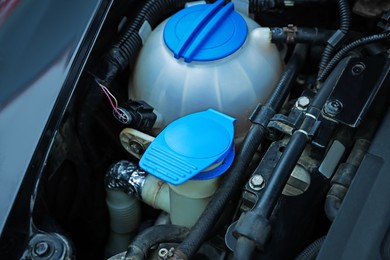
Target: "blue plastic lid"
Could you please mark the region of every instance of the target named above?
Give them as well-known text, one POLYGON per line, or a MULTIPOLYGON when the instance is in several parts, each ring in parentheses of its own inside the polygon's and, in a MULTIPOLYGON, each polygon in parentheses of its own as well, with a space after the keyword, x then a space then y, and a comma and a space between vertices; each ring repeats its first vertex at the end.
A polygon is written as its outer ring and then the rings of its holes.
POLYGON ((234 11, 234 7, 232 3, 224 4, 224 0, 219 0, 212 4, 202 4, 189 7, 178 12, 169 19, 164 29, 164 40, 168 48, 174 53, 174 57, 178 59, 183 57, 185 62, 198 61, 210 61, 223 58, 235 52, 242 46, 246 39, 248 31, 245 21, 240 14, 234 11))
POLYGON ((154 140, 145 151, 140 161, 140 167, 151 174, 169 183, 176 185, 180 184, 192 178, 200 180, 210 179, 222 174, 230 167, 234 157, 234 125, 235 119, 212 109, 188 115, 177 120, 168 125, 154 140), (203 172, 206 168, 217 163, 222 163, 210 171, 203 172))

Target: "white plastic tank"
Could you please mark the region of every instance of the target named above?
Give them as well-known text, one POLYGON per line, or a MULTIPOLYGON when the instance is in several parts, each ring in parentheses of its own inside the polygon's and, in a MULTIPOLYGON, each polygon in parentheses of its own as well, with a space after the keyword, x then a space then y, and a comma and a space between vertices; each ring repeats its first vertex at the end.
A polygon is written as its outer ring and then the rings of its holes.
MULTIPOLYGON (((275 45, 270 42, 270 32, 268 28, 262 28, 254 21, 248 17, 235 11, 232 3, 224 4, 222 0, 211 4, 200 4, 183 9, 156 27, 148 37, 137 59, 129 87, 129 98, 136 100, 143 100, 150 104, 157 111, 163 127, 182 116, 212 108, 236 118, 235 133, 236 139, 244 136, 250 125, 248 118, 253 110, 259 102, 264 103, 272 92, 279 78, 282 67, 281 57, 275 45)), ((156 135, 162 129, 155 129, 156 135)))

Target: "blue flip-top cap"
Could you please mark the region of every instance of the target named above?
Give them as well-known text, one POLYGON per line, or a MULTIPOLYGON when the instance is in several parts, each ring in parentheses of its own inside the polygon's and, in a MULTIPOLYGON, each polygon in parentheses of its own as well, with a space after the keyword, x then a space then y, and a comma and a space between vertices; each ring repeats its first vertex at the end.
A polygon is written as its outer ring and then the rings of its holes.
POLYGON ((210 108, 209 110, 188 115, 177 120, 168 125, 154 140, 149 146, 142 157, 139 163, 141 168, 160 179, 172 184, 177 185, 182 183, 190 179, 197 179, 199 180, 210 179, 222 174, 228 169, 232 162, 234 157, 234 125, 235 119, 210 108), (213 165, 218 165, 210 171, 203 171, 213 165))
POLYGON ((231 2, 225 5, 223 0, 219 0, 212 4, 202 4, 189 7, 178 12, 169 19, 164 29, 164 40, 167 46, 173 53, 175 58, 179 59, 183 57, 185 62, 198 61, 210 61, 223 58, 235 52, 242 46, 246 39, 248 32, 245 20, 234 10, 234 6, 231 2))

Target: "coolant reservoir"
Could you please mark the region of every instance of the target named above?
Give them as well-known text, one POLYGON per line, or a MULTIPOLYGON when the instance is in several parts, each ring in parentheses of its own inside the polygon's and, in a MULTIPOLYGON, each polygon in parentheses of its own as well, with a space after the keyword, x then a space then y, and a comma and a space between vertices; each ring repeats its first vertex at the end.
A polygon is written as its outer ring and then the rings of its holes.
MULTIPOLYGON (((235 127, 236 138, 244 136, 250 125, 248 118, 258 102, 264 103, 270 95, 276 84, 281 71, 282 63, 278 50, 270 41, 270 31, 266 28, 262 28, 251 19, 235 11, 232 2, 224 5, 223 1, 218 1, 213 4, 202 4, 189 7, 180 11, 159 25, 150 35, 140 53, 136 63, 132 81, 129 87, 129 98, 136 100, 143 100, 149 103, 158 113, 163 127, 175 120, 185 115, 212 108, 222 112, 237 119, 235 127)), ((161 129, 155 129, 157 134, 161 129)))

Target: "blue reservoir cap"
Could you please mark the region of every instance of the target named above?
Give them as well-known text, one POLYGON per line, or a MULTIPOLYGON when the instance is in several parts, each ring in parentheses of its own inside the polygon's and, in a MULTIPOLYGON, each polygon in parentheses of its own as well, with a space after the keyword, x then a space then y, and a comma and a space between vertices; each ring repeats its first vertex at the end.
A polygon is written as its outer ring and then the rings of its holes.
POLYGON ((235 119, 212 109, 188 115, 177 120, 168 125, 154 140, 149 146, 142 157, 139 164, 141 168, 160 179, 172 184, 177 185, 182 183, 190 179, 196 179, 201 180, 210 179, 222 174, 230 167, 234 157, 234 125, 235 119), (218 165, 213 170, 202 172, 206 169, 215 164, 218 165))
POLYGON ((234 6, 231 2, 225 5, 223 0, 219 0, 212 4, 202 4, 189 7, 178 12, 169 19, 164 29, 164 40, 168 48, 174 53, 174 57, 178 59, 183 57, 185 62, 198 61, 210 61, 223 58, 235 52, 242 46, 246 39, 248 32, 245 20, 234 10, 234 6))

